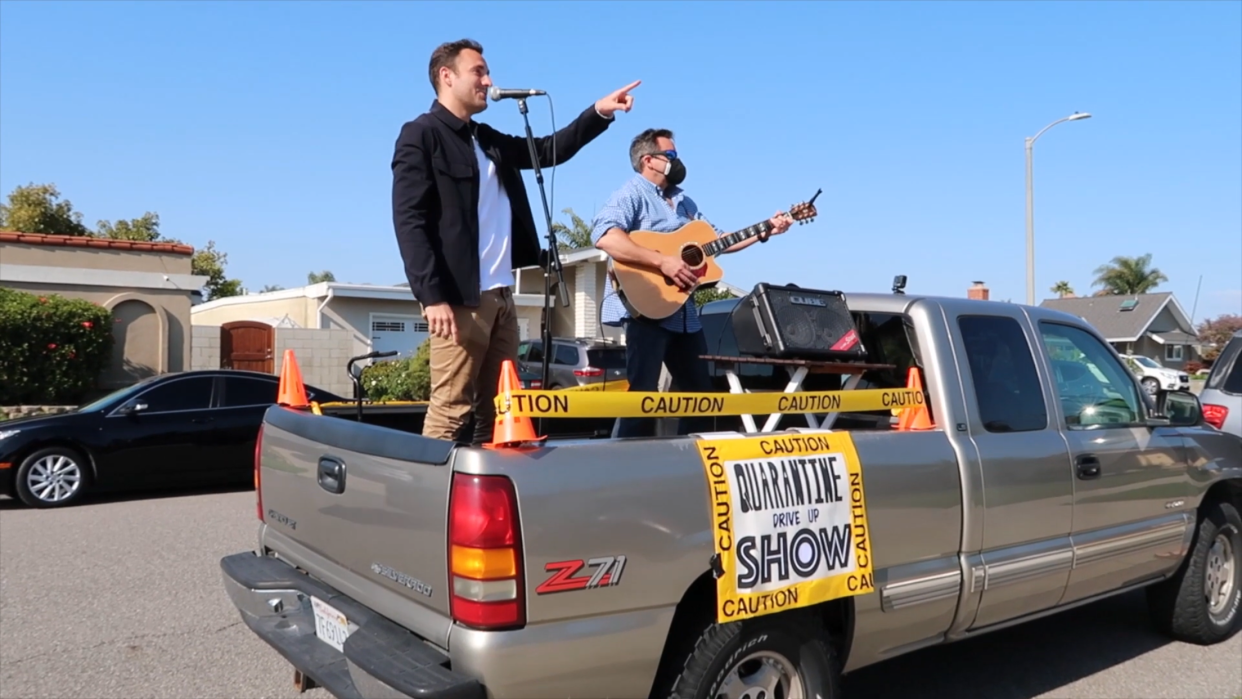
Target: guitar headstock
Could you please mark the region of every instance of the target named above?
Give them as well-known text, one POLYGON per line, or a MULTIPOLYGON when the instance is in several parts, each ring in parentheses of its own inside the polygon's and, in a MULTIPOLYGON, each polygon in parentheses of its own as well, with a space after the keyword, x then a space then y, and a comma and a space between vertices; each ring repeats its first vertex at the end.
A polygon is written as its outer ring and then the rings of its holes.
POLYGON ((807 223, 814 219, 818 213, 814 205, 814 202, 822 192, 820 188, 810 200, 792 206, 788 214, 792 220, 800 225, 807 223))

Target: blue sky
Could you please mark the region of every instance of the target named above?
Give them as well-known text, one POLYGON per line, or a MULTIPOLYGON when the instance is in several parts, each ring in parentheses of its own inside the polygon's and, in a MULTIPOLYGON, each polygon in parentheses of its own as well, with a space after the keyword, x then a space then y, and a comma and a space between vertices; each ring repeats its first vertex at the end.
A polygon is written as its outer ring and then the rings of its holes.
MULTIPOLYGON (((497 85, 547 89, 560 127, 599 97, 638 78, 635 109, 555 173, 553 216, 567 206, 588 217, 631 174, 626 153, 630 137, 647 126, 672 128, 689 172, 684 187, 713 221, 729 231, 752 224, 823 189, 817 220, 769 243, 722 259, 728 281, 745 289, 760 281, 853 291, 887 291, 894 274, 908 274, 910 291, 962 295, 973 280, 985 280, 996 299, 1025 299, 1025 192, 1023 139, 1060 117, 1083 110, 1094 118, 1056 126, 1035 144, 1036 300, 1061 279, 1090 294, 1094 268, 1117 255, 1150 254, 1189 313, 1202 275, 1195 320, 1242 309, 1242 5, 1238 2, 928 2, 655 3, 7 2, 0 6, 0 191, 31 182, 54 182, 90 224, 157 211, 165 234, 202 246, 210 238, 229 255, 227 272, 255 291, 266 284, 301 285, 308 271, 330 269, 340 281, 387 284, 405 281, 391 223, 389 163, 399 126, 428 108, 434 96, 426 78, 429 53, 439 42, 466 36, 482 41, 497 85)), ((495 103, 479 118, 514 134, 524 129, 514 101, 495 103)), ((530 123, 539 136, 551 131, 547 99, 530 100, 530 123)), ((544 220, 533 176, 527 174, 535 220, 544 220)))

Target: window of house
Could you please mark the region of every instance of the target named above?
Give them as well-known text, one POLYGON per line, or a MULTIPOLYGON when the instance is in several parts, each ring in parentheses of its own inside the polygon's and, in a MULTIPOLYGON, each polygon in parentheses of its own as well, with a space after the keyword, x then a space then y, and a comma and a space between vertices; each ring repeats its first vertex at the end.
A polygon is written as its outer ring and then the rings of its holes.
POLYGON ((958 322, 963 339, 971 379, 981 421, 988 432, 1019 432, 1041 430, 1048 426, 1047 407, 1031 349, 1020 325, 1015 319, 1001 316, 962 316, 958 322))
POLYGON ((1183 360, 1184 345, 1167 344, 1165 347, 1165 359, 1171 361, 1175 361, 1179 362, 1183 360))

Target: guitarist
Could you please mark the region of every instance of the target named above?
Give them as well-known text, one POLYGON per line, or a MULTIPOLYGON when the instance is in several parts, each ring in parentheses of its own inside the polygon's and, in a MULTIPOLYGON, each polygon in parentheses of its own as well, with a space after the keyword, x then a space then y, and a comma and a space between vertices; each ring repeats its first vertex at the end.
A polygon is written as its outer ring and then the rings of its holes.
MULTIPOLYGON (((669 234, 694 220, 706 220, 680 186, 687 171, 677 152, 672 132, 667 129, 647 129, 631 140, 630 162, 637 174, 615 191, 594 218, 591 237, 596 247, 620 262, 645 265, 659 270, 686 291, 697 283, 691 269, 679 257, 667 256, 635 244, 627 235, 636 229, 669 234)), ((707 392, 712 390, 706 362, 698 358, 708 350, 692 295, 679 310, 661 321, 631 315, 618 294, 606 294, 601 311, 602 324, 625 327, 627 376, 631 391, 657 391, 662 364, 666 365, 678 391, 707 392)), ((648 418, 621 418, 618 427, 618 437, 652 435, 654 423, 648 418)), ((732 253, 786 231, 792 222, 778 213, 771 220, 771 233, 736 244, 723 252, 732 253)), ((677 434, 711 430, 711 417, 681 418, 677 434)), ((712 224, 718 235, 725 232, 712 224)))

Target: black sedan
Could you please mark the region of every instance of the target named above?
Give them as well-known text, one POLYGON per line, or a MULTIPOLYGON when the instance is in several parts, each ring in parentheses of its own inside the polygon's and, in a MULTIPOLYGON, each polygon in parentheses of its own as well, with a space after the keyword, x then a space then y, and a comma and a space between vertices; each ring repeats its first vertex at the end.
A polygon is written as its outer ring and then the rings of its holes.
MULTIPOLYGON (((76 503, 89 491, 115 490, 240 482, 253 478, 253 454, 258 430, 267 409, 276 402, 280 379, 272 374, 234 370, 205 370, 159 375, 110 394, 73 412, 0 421, 0 494, 14 496, 32 507, 56 507, 76 503)), ((320 402, 342 401, 347 399, 307 385, 308 400, 320 402)))

